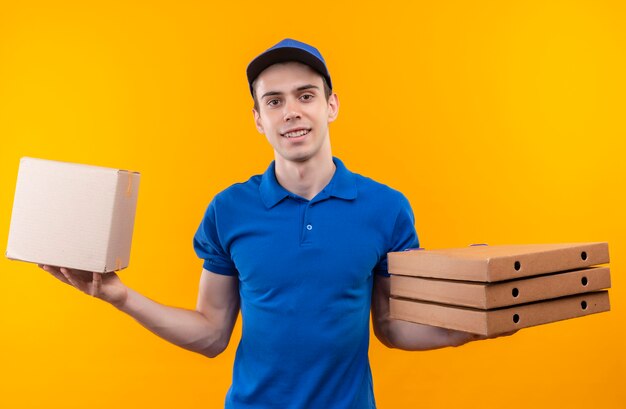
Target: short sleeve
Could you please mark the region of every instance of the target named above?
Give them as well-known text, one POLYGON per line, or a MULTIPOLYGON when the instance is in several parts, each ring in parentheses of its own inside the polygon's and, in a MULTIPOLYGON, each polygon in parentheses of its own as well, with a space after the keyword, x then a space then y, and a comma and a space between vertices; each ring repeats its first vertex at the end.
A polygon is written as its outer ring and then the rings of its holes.
POLYGON ((410 249, 419 248, 419 242, 414 223, 415 221, 413 212, 409 202, 403 195, 400 209, 396 217, 388 249, 374 269, 375 273, 382 276, 389 277, 387 257, 387 252, 393 252, 404 251, 410 249))
POLYGON ((214 199, 209 205, 201 222, 195 234, 193 241, 194 249, 198 257, 204 260, 203 268, 214 273, 231 276, 239 274, 230 256, 221 243, 219 231, 216 204, 214 199))

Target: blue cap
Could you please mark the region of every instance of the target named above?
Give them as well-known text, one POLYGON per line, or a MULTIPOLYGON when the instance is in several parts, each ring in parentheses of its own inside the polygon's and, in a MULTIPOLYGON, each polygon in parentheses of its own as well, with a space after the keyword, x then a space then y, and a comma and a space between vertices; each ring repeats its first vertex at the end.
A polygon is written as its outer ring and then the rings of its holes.
POLYGON ((315 48, 307 44, 291 39, 284 39, 258 56, 249 63, 246 71, 251 94, 252 92, 252 84, 257 77, 261 74, 261 72, 273 64, 290 61, 294 61, 302 63, 309 66, 323 76, 327 82, 329 87, 332 89, 331 79, 324 59, 319 51, 315 48))

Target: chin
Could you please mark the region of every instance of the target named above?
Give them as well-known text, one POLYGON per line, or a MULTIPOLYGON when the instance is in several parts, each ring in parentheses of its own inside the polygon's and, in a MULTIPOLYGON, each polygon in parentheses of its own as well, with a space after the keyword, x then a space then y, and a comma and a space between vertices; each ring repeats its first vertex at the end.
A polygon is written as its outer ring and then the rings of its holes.
POLYGON ((278 157, 279 157, 286 161, 293 162, 302 163, 307 161, 313 157, 314 155, 309 154, 305 153, 278 153, 278 157))

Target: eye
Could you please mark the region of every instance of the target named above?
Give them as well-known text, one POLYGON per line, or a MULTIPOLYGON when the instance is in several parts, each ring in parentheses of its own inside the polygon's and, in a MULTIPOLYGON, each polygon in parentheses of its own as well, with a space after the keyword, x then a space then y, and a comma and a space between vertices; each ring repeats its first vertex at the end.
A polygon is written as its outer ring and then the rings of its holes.
POLYGON ((277 106, 280 102, 278 99, 271 99, 266 102, 267 105, 273 107, 277 106))
POLYGON ((314 95, 312 94, 304 94, 299 98, 304 101, 309 101, 313 99, 314 97, 314 95))

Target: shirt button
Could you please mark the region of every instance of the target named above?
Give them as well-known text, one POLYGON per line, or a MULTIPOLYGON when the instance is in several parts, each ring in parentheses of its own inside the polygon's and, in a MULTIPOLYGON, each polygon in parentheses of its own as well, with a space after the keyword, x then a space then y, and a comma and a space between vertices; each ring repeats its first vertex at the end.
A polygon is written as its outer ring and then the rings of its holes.
POLYGON ((310 224, 309 223, 306 227, 306 229, 310 231, 311 229, 312 231, 313 226, 310 224))

